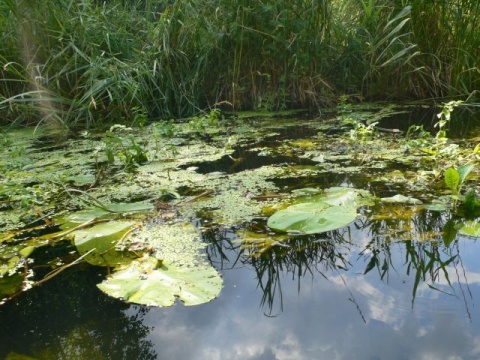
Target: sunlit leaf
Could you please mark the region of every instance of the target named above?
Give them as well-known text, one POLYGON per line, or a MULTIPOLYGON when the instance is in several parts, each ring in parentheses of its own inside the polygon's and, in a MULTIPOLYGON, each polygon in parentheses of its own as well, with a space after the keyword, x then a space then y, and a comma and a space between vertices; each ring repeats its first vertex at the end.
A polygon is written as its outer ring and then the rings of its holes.
POLYGON ((403 195, 397 194, 397 195, 390 197, 381 198, 380 200, 381 202, 390 203, 401 203, 405 204, 420 205, 424 203, 420 200, 412 197, 408 197, 403 195))
POLYGON ((345 188, 331 188, 326 190, 324 194, 303 198, 305 202, 292 205, 272 215, 268 220, 267 225, 274 230, 282 232, 289 232, 305 234, 311 234, 320 233, 337 229, 345 226, 354 221, 357 215, 357 208, 371 201, 371 196, 366 192, 355 189, 345 188))
POLYGON ((459 172, 455 169, 454 168, 450 168, 445 171, 444 177, 446 186, 450 189, 455 193, 458 191, 458 188, 460 184, 460 176, 459 172))
POLYGON ((57 220, 56 222, 62 224, 62 229, 67 229, 74 226, 98 219, 111 218, 116 214, 126 214, 138 212, 147 212, 154 209, 154 205, 146 202, 138 202, 134 203, 128 203, 106 204, 102 207, 93 207, 71 213, 64 217, 57 220))
POLYGON ((18 274, 11 275, 0 276, 0 301, 2 300, 1 299, 12 295, 21 290, 22 288, 23 283, 24 279, 24 274, 20 274, 16 273, 18 274))
POLYGON ((73 232, 74 238, 74 243, 81 255, 85 254, 93 249, 93 252, 86 256, 85 260, 94 265, 107 266, 114 266, 120 263, 123 263, 132 257, 124 253, 115 251, 115 245, 127 231, 131 230, 136 223, 132 221, 110 221, 110 222, 98 224, 88 228, 77 230, 73 232))
POLYGON ((437 203, 428 204, 424 206, 424 208, 431 211, 442 212, 447 210, 448 208, 449 210, 449 204, 439 202, 435 202, 437 203))
POLYGON ((475 165, 471 164, 468 164, 461 166, 457 169, 459 176, 459 183, 462 184, 463 184, 466 178, 470 172, 474 169, 475 165))
POLYGON ((135 261, 126 269, 118 272, 97 286, 108 295, 130 302, 150 306, 172 306, 177 298, 181 300, 187 306, 203 304, 217 297, 223 286, 222 278, 214 268, 206 264, 200 264, 194 267, 177 266, 163 263, 159 266, 157 259, 151 257, 143 261, 135 261))

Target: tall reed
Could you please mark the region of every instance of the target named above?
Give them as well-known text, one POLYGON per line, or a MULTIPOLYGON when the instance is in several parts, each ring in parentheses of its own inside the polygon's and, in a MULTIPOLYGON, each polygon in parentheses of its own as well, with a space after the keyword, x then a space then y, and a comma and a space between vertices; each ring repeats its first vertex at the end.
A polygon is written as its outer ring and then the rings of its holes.
POLYGON ((4 0, 0 5, 0 115, 3 122, 55 122, 67 127, 97 125, 106 122, 132 123, 139 112, 153 118, 168 118, 189 116, 216 106, 239 110, 244 109, 267 110, 297 107, 320 107, 334 103, 340 94, 352 94, 365 99, 380 99, 467 96, 479 87, 480 4, 473 0, 446 0, 438 3, 427 0, 314 0, 310 1, 246 0, 108 0, 47 0, 4 0))

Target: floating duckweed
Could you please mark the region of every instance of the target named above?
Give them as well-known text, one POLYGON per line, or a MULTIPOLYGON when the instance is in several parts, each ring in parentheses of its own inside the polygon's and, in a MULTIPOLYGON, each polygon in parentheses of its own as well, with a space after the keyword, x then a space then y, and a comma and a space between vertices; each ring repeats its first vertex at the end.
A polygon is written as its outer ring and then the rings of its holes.
POLYGON ((180 222, 171 224, 154 224, 146 226, 127 239, 127 248, 129 242, 138 243, 143 243, 145 247, 150 249, 157 259, 173 264, 184 266, 195 266, 199 263, 200 257, 199 252, 206 246, 200 239, 199 230, 189 223, 180 222))

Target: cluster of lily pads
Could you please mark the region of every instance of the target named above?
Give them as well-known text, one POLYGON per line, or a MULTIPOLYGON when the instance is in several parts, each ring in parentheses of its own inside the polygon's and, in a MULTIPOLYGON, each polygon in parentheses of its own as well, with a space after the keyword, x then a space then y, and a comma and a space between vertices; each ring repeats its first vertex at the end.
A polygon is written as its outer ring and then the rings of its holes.
MULTIPOLYGON (((7 300, 82 261, 112 269, 113 273, 97 286, 105 293, 125 301, 154 306, 170 306, 179 298, 186 305, 201 304, 217 297, 223 285, 221 275, 204 257, 203 227, 239 227, 257 218, 265 222, 265 233, 239 235, 247 248, 255 244, 257 253, 300 235, 325 233, 348 226, 360 216, 373 218, 402 216, 415 210, 445 211, 453 207, 457 199, 464 200, 460 187, 468 177, 478 178, 473 165, 477 155, 469 147, 443 143, 442 148, 434 138, 406 138, 396 132, 376 136, 372 125, 372 137, 351 137, 352 125, 342 116, 331 120, 253 119, 216 122, 212 128, 191 126, 187 123, 169 123, 168 136, 161 136, 156 125, 131 130, 129 138, 137 151, 141 143, 141 161, 135 161, 135 169, 125 167, 120 156, 113 156, 111 144, 102 142, 102 136, 89 134, 57 144, 29 130, 7 132, 14 141, 5 143, 0 160, 0 223, 4 229, 0 236, 0 294, 7 300), (78 253, 77 260, 67 263, 61 258, 48 262, 53 271, 40 280, 35 276, 35 252, 42 247, 55 246, 65 240, 71 241, 78 253), (229 171, 198 171, 198 165, 213 166, 217 162, 230 162, 229 171), (314 135, 305 138, 285 139, 284 133, 300 127, 314 135), (254 158, 279 156, 279 162, 256 166, 254 158), (326 175, 340 177, 342 181, 319 182, 326 175), (357 174, 356 180, 348 181, 348 174, 357 174), (472 162, 466 169, 458 164, 472 162), (432 190, 432 185, 439 183, 438 190, 432 190)), ((368 108, 348 115, 357 119, 378 119, 377 108, 386 117, 388 107, 368 108)), ((474 235, 475 222, 468 222, 461 231, 474 235)))

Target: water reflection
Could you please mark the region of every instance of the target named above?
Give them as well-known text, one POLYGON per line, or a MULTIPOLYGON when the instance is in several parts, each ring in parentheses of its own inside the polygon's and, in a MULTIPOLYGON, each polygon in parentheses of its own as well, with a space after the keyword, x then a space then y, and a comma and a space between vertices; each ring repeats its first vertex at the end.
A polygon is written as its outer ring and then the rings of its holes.
POLYGON ((444 239, 445 227, 454 227, 461 219, 422 210, 410 212, 411 217, 375 218, 367 213, 352 225, 343 229, 313 236, 293 236, 280 244, 267 247, 247 246, 240 241, 243 231, 266 233, 264 219, 259 219, 245 228, 206 228, 202 235, 208 244, 207 255, 224 277, 225 286, 219 298, 202 306, 188 307, 178 304, 171 308, 160 309, 129 305, 106 296, 94 287, 99 279, 98 268, 73 269, 0 308, 0 358, 13 351, 43 359, 222 359, 399 359, 478 359, 480 355, 480 336, 479 315, 474 310, 474 302, 480 295, 480 265, 477 258, 478 243, 455 233, 447 247, 444 239))
POLYGON ((55 278, 41 286, 6 304, 0 308, 0 358, 4 359, 10 352, 26 355, 45 360, 53 359, 57 360, 112 359, 158 359, 152 342, 146 339, 151 329, 143 324, 143 319, 150 309, 144 307, 130 306, 120 301, 107 297, 94 286, 104 274, 99 274, 99 268, 77 269, 67 270, 65 276, 55 278), (81 296, 72 296, 72 294, 81 294, 81 296))
MULTIPOLYGON (((156 327, 149 336, 158 351, 164 351, 165 358, 188 359, 413 359, 477 359, 480 355, 480 332, 477 315, 472 313, 471 322, 463 315, 463 303, 455 298, 430 289, 423 282, 418 285, 415 307, 411 308, 412 276, 402 271, 406 267, 403 250, 406 243, 399 242, 390 244, 391 260, 397 268, 382 280, 373 272, 363 275, 368 259, 367 254, 360 255, 360 251, 369 241, 362 230, 352 229, 339 234, 347 241, 336 250, 333 242, 316 242, 309 250, 315 251, 323 259, 315 263, 311 257, 297 258, 294 251, 282 248, 276 253, 278 264, 267 263, 262 257, 252 258, 235 241, 235 231, 221 230, 219 237, 215 231, 207 232, 206 237, 217 243, 210 253, 212 259, 224 264, 225 288, 219 299, 200 308, 175 308, 167 311, 152 309, 145 319, 147 324, 156 327), (275 312, 276 317, 262 316, 269 304, 259 307, 264 296, 262 289, 255 286, 262 274, 268 278, 270 271, 251 274, 253 263, 260 269, 271 269, 275 271, 270 281, 277 284, 273 293, 276 302, 282 299, 284 312, 275 312), (335 258, 340 259, 339 263, 332 262, 335 258)), ((476 244, 459 237, 457 251, 472 252, 476 244)), ((479 297, 479 276, 476 282, 469 285, 472 298, 479 297)), ((306 246, 307 239, 293 239, 299 247, 306 246)), ((479 273, 477 269, 471 269, 468 276, 479 273)), ((418 247, 417 252, 421 252, 423 247, 418 247)))
MULTIPOLYGON (((364 311, 357 301, 350 283, 355 278, 355 285, 361 280, 365 285, 359 288, 353 287, 358 292, 373 299, 383 298, 381 288, 389 289, 396 281, 402 289, 402 308, 404 312, 419 305, 421 312, 424 298, 451 297, 463 304, 463 316, 472 321, 471 309, 474 298, 469 279, 476 274, 466 268, 460 249, 460 243, 474 245, 474 241, 459 237, 456 230, 452 234, 449 228, 455 228, 459 220, 452 219, 451 215, 427 211, 421 208, 412 207, 398 216, 362 218, 345 229, 312 236, 290 236, 288 240, 280 242, 264 241, 262 245, 241 243, 242 233, 252 232, 252 227, 238 230, 206 230, 203 237, 210 245, 208 252, 209 258, 220 269, 231 269, 240 266, 250 268, 254 271, 258 289, 262 295, 259 303, 267 316, 279 315, 284 309, 284 298, 282 280, 286 277, 295 282, 297 293, 301 296, 303 282, 335 281, 344 287, 346 297, 354 306, 362 320, 366 322, 364 311), (411 299, 406 301, 407 293, 411 299)), ((384 309, 392 298, 376 304, 378 309, 384 309)), ((253 225, 253 231, 261 232, 262 224, 253 225)))

